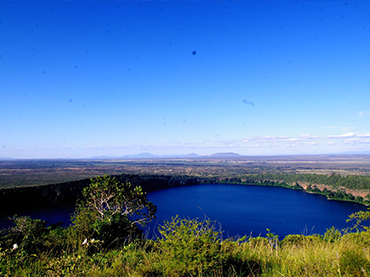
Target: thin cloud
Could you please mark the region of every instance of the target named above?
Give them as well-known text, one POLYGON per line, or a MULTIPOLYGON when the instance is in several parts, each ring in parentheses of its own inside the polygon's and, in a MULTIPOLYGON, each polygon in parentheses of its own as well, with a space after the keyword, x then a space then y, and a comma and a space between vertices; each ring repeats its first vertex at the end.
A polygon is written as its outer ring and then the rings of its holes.
POLYGON ((295 138, 288 138, 290 139, 285 139, 285 141, 290 142, 299 142, 302 140, 295 138))
POLYGON ((360 111, 359 110, 358 115, 360 118, 366 116, 370 114, 370 110, 366 111, 360 111))
POLYGON ((249 105, 253 107, 255 106, 254 102, 246 100, 247 99, 243 99, 242 102, 247 105, 249 105))
POLYGON ((363 139, 365 138, 352 138, 347 140, 343 143, 348 144, 368 144, 370 143, 370 139, 369 138, 363 139))
POLYGON ((356 136, 353 132, 350 132, 345 134, 339 135, 332 135, 328 137, 330 138, 338 139, 343 138, 352 138, 356 136))
POLYGON ((348 144, 355 144, 360 142, 360 140, 356 138, 351 138, 347 140, 343 143, 348 144))
POLYGON ((271 141, 284 140, 288 139, 288 136, 255 136, 257 137, 253 137, 252 140, 258 140, 267 141, 271 141))
POLYGON ((264 143, 273 142, 284 141, 290 138, 287 136, 255 136, 251 138, 247 138, 243 140, 241 140, 245 143, 253 142, 254 143, 264 143))
POLYGON ((346 133, 341 135, 334 135, 327 137, 330 138, 338 139, 345 138, 354 138, 352 139, 357 138, 362 138, 360 139, 366 138, 370 138, 370 133, 356 135, 356 134, 352 132, 348 132, 350 133, 346 133))
POLYGON ((348 133, 340 135, 336 135, 330 136, 327 138, 336 139, 345 139, 343 144, 352 145, 365 144, 369 144, 370 142, 370 133, 356 135, 355 133, 351 132, 348 133))
POLYGON ((303 134, 299 136, 300 138, 305 139, 319 139, 319 137, 313 136, 312 136, 309 134, 303 134))

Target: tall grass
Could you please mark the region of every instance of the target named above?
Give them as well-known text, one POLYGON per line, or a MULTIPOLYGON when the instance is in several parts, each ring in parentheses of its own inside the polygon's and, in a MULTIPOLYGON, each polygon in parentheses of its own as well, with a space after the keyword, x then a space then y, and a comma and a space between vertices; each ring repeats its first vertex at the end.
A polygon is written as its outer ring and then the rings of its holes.
MULTIPOLYGON (((136 240, 127 245, 123 245, 115 249, 106 249, 98 242, 92 242, 82 245, 82 241, 72 243, 80 246, 72 248, 65 243, 59 242, 57 233, 53 232, 53 241, 46 234, 43 241, 48 243, 49 247, 42 247, 42 243, 36 247, 21 248, 13 249, 3 241, 0 250, 0 276, 181 276, 313 276, 370 276, 370 232, 366 231, 343 234, 337 230, 331 229, 324 235, 290 235, 280 241, 274 236, 242 238, 238 240, 222 240, 220 234, 209 221, 188 220, 176 218, 160 227, 161 237, 156 240, 136 240), (64 249, 53 249, 50 243, 64 249), (31 253, 35 249, 43 249, 36 253, 31 253)), ((60 241, 69 233, 60 232, 60 241)))

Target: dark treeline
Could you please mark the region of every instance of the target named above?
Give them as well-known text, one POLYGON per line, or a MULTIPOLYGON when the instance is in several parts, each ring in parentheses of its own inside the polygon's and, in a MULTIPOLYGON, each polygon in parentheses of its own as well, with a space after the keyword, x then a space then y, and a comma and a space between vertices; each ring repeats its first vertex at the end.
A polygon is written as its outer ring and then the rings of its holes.
POLYGON ((286 183, 291 184, 297 183, 316 184, 321 184, 330 186, 334 189, 344 188, 351 189, 365 190, 370 191, 370 177, 366 176, 354 175, 342 176, 338 174, 332 174, 328 175, 320 174, 290 174, 268 173, 261 174, 253 174, 245 176, 246 180, 250 179, 254 181, 262 182, 265 180, 279 180, 286 183))
POLYGON ((0 208, 5 208, 11 205, 15 205, 27 207, 27 206, 32 205, 33 207, 38 206, 42 206, 45 204, 75 203, 78 196, 83 189, 90 184, 90 180, 88 179, 81 180, 57 184, 44 185, 28 187, 20 187, 1 189, 0 192, 0 208))
MULTIPOLYGON (((345 191, 346 188, 370 191, 370 177, 353 175, 349 176, 333 175, 303 174, 284 174, 264 173, 262 174, 251 174, 228 178, 212 177, 201 177, 185 175, 167 175, 127 174, 113 175, 120 181, 125 182, 129 182, 136 186, 140 186, 147 192, 164 189, 172 187, 211 183, 219 183, 249 185, 261 185, 285 187, 295 189, 303 189, 300 184, 305 184, 309 185, 306 191, 313 193, 325 195, 330 199, 352 201, 365 204, 369 204, 369 198, 356 197, 345 191), (320 184, 330 186, 331 189, 320 190, 315 186, 320 184)), ((36 206, 35 205, 70 203, 75 203, 79 196, 82 190, 90 184, 90 178, 81 180, 56 184, 28 187, 23 187, 9 188, 0 190, 0 208, 4 208, 10 205, 36 206)))
MULTIPOLYGON (((75 203, 79 197, 82 190, 90 184, 90 179, 85 179, 81 180, 56 184, 27 187, 21 187, 2 189, 0 191, 0 208, 5 208, 9 205, 14 205, 25 206, 31 205, 33 206, 49 204, 62 204, 75 203)), ((202 183, 216 182, 219 180, 215 178, 204 178, 181 175, 182 176, 152 175, 123 174, 113 176, 122 182, 129 182, 136 186, 141 186, 143 190, 148 192, 177 186, 188 185, 194 185, 202 183)))

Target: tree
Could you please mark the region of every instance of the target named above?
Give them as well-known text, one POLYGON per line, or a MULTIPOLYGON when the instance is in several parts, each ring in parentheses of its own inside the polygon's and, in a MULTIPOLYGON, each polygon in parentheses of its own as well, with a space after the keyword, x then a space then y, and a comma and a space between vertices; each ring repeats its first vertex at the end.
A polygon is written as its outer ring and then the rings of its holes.
POLYGON ((155 218, 156 207, 147 199, 146 194, 140 186, 133 186, 128 182, 123 183, 112 177, 104 175, 103 178, 99 176, 91 180, 91 184, 82 191, 82 200, 78 205, 72 221, 74 225, 73 227, 75 232, 78 237, 77 241, 94 238, 102 241, 104 246, 109 247, 132 239, 137 235, 143 233, 138 226, 144 226, 153 219, 155 218))

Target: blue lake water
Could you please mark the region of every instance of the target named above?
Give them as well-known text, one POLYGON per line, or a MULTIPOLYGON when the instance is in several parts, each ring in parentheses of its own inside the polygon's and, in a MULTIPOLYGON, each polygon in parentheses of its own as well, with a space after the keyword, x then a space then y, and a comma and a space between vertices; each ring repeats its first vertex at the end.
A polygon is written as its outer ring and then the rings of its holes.
MULTIPOLYGON (((177 215, 184 218, 197 218, 202 219, 206 217, 212 220, 216 220, 224 233, 224 237, 250 235, 256 236, 266 234, 267 227, 281 238, 289 234, 302 234, 325 233, 326 229, 334 226, 339 229, 351 226, 346 223, 347 216, 358 211, 368 209, 363 205, 349 202, 335 201, 329 201, 323 196, 305 193, 307 192, 275 187, 233 185, 225 184, 210 184, 181 187, 177 187, 148 193, 148 199, 154 203, 157 207, 156 219, 148 225, 145 231, 147 238, 153 238, 157 235, 154 231, 164 220, 168 220, 177 215)), ((53 206, 33 208, 29 207, 21 209, 14 207, 0 212, 0 227, 8 227, 12 223, 6 218, 14 214, 31 216, 33 218, 39 218, 54 223, 62 221, 68 226, 71 214, 74 210, 74 204, 65 206, 53 206)))
POLYGON ((251 186, 220 184, 211 184, 172 188, 149 193, 148 197, 157 207, 157 219, 148 226, 147 235, 150 238, 156 235, 152 232, 158 225, 178 214, 181 217, 202 219, 206 217, 212 220, 217 220, 218 224, 224 232, 224 237, 250 235, 256 236, 266 234, 267 227, 281 238, 289 234, 311 234, 315 233, 324 234, 327 229, 333 226, 340 229, 352 226, 346 223, 349 214, 362 210, 367 210, 366 206, 355 203, 339 201, 328 201, 325 196, 311 194, 301 191, 277 187, 251 186))
POLYGON ((62 222, 64 226, 68 226, 70 223, 71 214, 75 211, 75 205, 54 205, 50 206, 46 205, 47 206, 29 207, 9 207, 8 209, 0 211, 0 228, 7 228, 13 226, 13 222, 8 219, 14 215, 21 216, 29 216, 34 219, 41 219, 46 221, 50 224, 62 222))

